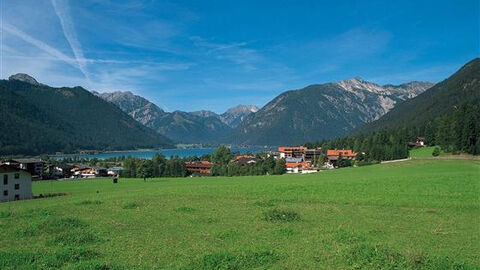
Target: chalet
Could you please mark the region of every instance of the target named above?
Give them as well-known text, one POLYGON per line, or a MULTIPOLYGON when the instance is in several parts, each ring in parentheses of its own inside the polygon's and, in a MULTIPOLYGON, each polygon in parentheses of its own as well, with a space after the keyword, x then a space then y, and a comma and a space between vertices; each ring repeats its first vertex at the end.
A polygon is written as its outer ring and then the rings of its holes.
POLYGON ((311 173, 318 172, 319 170, 319 168, 314 167, 308 162, 286 162, 285 165, 287 174, 288 173, 300 173, 304 174, 307 173, 311 173))
POLYGON ((63 178, 67 178, 71 177, 72 173, 72 166, 65 164, 59 164, 57 165, 52 165, 48 166, 49 176, 48 174, 49 177, 54 179, 63 178))
POLYGON ((32 199, 32 178, 31 173, 26 170, 13 166, 4 164, 0 166, 0 183, 2 187, 0 197, 0 202, 3 202, 17 200, 32 199))
POLYGON ((234 162, 238 164, 239 165, 244 166, 254 164, 258 163, 257 162, 257 160, 255 156, 249 155, 239 155, 238 157, 237 155, 234 162))
POLYGON ((111 167, 107 169, 107 174, 110 176, 117 176, 119 175, 122 170, 123 172, 123 167, 111 167))
POLYGON ((315 149, 307 149, 309 148, 302 146, 290 147, 286 146, 288 147, 279 147, 278 150, 279 153, 281 158, 301 158, 302 160, 311 162, 317 160, 323 156, 323 153, 320 147, 319 147, 315 149))
POLYGON ((80 165, 74 165, 71 170, 72 172, 72 178, 87 178, 104 177, 108 176, 108 172, 106 168, 94 166, 80 165))
POLYGON ((327 154, 326 155, 329 162, 331 162, 336 163, 338 160, 345 159, 355 160, 357 155, 358 154, 349 149, 345 150, 347 149, 335 150, 337 149, 333 150, 327 150, 327 154))
POLYGON ((413 147, 422 147, 426 146, 425 141, 425 137, 421 136, 417 136, 415 139, 415 142, 410 142, 409 141, 408 146, 413 147))
POLYGON ((304 153, 307 149, 307 147, 301 146, 295 146, 289 147, 291 146, 287 146, 283 147, 279 147, 278 150, 279 153, 281 158, 303 158, 304 154, 304 153))
POLYGON ((202 175, 211 173, 211 169, 213 165, 213 163, 208 161, 193 161, 189 162, 186 162, 185 165, 188 172, 192 174, 200 174, 202 175))
POLYGON ((45 162, 43 160, 34 158, 26 158, 22 159, 15 159, 9 160, 3 163, 23 170, 24 170, 28 171, 31 175, 33 179, 41 179, 44 173, 45 166, 45 162))

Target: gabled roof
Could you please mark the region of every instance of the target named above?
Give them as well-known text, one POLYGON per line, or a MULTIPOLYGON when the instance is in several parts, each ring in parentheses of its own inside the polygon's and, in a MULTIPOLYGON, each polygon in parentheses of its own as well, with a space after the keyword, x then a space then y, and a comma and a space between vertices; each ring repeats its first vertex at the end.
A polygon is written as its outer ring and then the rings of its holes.
POLYGON ((24 172, 30 174, 28 171, 22 169, 9 165, 5 164, 1 164, 0 167, 0 171, 1 173, 18 172, 24 172))
POLYGON ((213 163, 208 161, 193 161, 189 162, 185 162, 185 164, 187 168, 191 167, 206 168, 211 168, 213 165, 213 163))
POLYGON ((287 162, 286 164, 285 162, 285 167, 288 168, 310 168, 312 167, 310 163, 304 162, 287 162))
POLYGON ((358 154, 349 149, 343 149, 339 150, 335 149, 336 150, 327 150, 327 156, 339 156, 341 155, 343 157, 356 157, 357 155, 358 154))

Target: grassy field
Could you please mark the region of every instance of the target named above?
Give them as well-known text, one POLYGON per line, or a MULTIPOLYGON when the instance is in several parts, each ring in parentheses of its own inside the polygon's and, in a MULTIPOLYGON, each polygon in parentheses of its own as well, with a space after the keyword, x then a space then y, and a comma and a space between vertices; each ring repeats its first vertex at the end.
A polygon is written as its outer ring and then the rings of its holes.
POLYGON ((435 148, 435 146, 432 146, 428 147, 424 147, 412 149, 410 152, 410 157, 430 157, 434 156, 432 154, 435 148))
POLYGON ((162 179, 144 181, 139 179, 121 179, 117 185, 106 179, 95 180, 34 183, 34 193, 68 192, 69 196, 0 204, 0 269, 147 269, 450 269, 480 269, 480 161, 411 161, 335 170, 309 175, 291 175, 258 177, 162 179))

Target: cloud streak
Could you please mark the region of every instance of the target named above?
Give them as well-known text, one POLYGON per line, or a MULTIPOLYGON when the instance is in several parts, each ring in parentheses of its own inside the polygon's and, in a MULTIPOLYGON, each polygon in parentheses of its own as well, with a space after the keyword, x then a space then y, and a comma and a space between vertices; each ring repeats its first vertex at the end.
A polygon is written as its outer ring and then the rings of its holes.
POLYGON ((79 68, 89 82, 90 79, 87 68, 86 61, 80 61, 80 59, 85 59, 83 52, 82 47, 77 37, 74 24, 70 14, 68 6, 66 0, 50 0, 54 8, 55 12, 58 17, 64 34, 72 50, 79 68))
POLYGON ((67 63, 76 68, 78 68, 78 65, 75 60, 56 49, 45 43, 32 37, 29 35, 18 29, 16 27, 5 22, 3 22, 0 26, 4 31, 12 35, 17 37, 41 50, 58 59, 67 63))

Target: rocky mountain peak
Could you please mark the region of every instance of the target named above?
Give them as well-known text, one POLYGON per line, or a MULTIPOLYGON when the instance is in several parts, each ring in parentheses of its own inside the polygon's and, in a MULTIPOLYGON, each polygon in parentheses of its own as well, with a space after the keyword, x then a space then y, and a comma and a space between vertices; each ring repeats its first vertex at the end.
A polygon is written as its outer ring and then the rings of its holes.
POLYGON ((29 83, 33 85, 41 85, 36 79, 29 75, 24 73, 16 73, 18 74, 11 75, 8 79, 11 81, 15 80, 24 82, 29 83))
POLYGON ((211 111, 207 110, 199 110, 201 111, 197 111, 191 112, 191 114, 196 115, 202 117, 214 117, 218 116, 217 114, 211 111))
POLYGON ((384 88, 379 85, 378 84, 366 81, 359 77, 354 78, 340 81, 336 83, 336 84, 342 88, 347 91, 353 91, 357 89, 359 89, 366 90, 370 92, 377 93, 384 92, 384 88))
POLYGON ((229 109, 224 113, 227 114, 245 114, 254 113, 258 111, 260 109, 256 106, 252 105, 239 105, 229 109))

